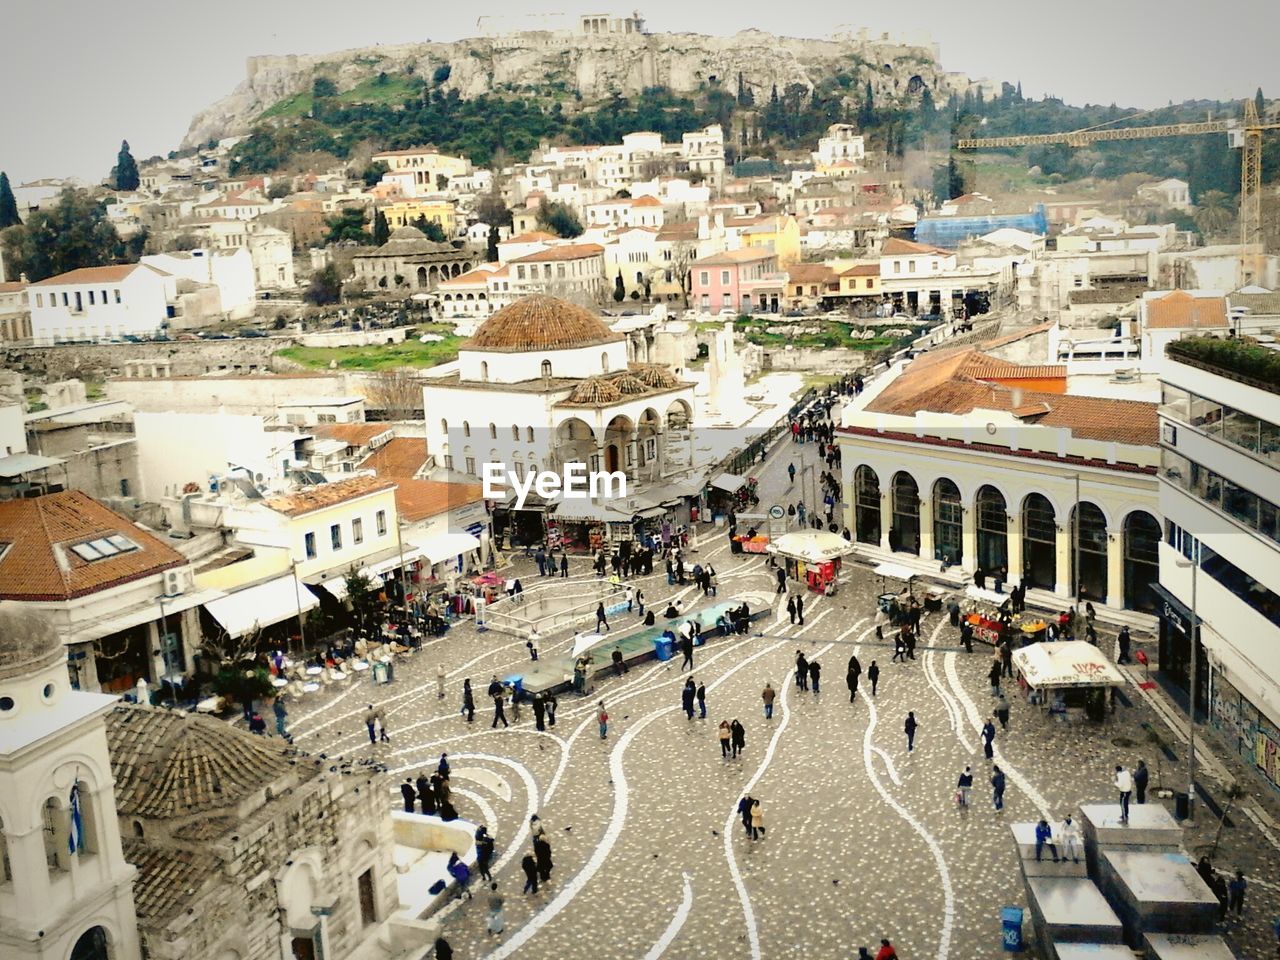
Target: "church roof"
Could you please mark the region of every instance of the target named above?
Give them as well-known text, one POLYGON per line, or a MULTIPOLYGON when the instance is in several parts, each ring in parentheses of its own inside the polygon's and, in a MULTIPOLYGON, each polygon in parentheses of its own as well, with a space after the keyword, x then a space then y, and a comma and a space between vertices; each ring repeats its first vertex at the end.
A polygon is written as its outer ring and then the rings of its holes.
POLYGON ((106 727, 119 814, 167 820, 233 810, 243 801, 262 792, 292 770, 301 774, 314 768, 299 765, 279 740, 262 738, 231 727, 209 716, 120 704, 107 717, 106 727))
POLYGON ((532 295, 521 299, 497 312, 482 323, 475 335, 462 346, 463 350, 518 352, 569 349, 619 341, 624 337, 611 331, 598 316, 584 308, 560 299, 544 295, 532 295))
POLYGON ((568 399, 571 404, 596 405, 619 402, 622 398, 622 393, 617 386, 606 380, 594 377, 585 380, 575 388, 568 399))
POLYGON ((63 645, 55 630, 45 617, 12 603, 0 603, 0 681, 40 670, 65 656, 63 645))

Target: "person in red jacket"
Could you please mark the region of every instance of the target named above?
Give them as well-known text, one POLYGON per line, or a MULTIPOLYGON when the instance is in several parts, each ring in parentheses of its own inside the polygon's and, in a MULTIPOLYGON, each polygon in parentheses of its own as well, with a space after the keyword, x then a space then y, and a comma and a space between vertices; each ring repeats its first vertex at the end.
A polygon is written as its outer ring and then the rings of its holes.
POLYGON ((890 940, 886 938, 882 938, 880 948, 876 955, 875 960, 897 960, 898 956, 890 940))

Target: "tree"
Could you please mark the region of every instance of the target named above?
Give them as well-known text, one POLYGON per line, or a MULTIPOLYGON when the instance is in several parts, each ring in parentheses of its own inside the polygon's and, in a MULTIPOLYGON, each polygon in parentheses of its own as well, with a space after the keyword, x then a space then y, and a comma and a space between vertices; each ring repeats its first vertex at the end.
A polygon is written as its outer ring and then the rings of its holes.
POLYGON ((513 220, 512 215, 506 206, 500 194, 496 190, 480 197, 476 204, 476 213, 479 221, 495 226, 502 226, 511 227, 513 220))
POLYGON ((492 263, 496 263, 499 259, 499 251, 498 246, 500 238, 498 224, 490 224, 488 231, 486 261, 492 263))
POLYGON ((366 223, 364 210, 358 207, 348 207, 341 210, 338 217, 328 220, 329 232, 324 240, 325 244, 353 241, 357 243, 367 245, 372 242, 372 237, 364 228, 366 223))
POLYGON ((1258 87, 1255 94, 1255 108, 1260 118, 1265 116, 1266 101, 1261 87, 1258 87))
POLYGON ((447 189, 449 182, 449 177, 442 173, 438 173, 435 178, 436 190, 443 191, 447 189))
POLYGON ((371 579, 360 569, 353 567, 344 578, 344 584, 358 632, 372 635, 380 610, 381 602, 371 579))
POLYGON ((25 273, 33 283, 74 269, 104 265, 125 256, 125 249, 114 227, 107 218, 105 204, 92 198, 84 191, 67 188, 53 207, 37 211, 29 216, 26 223, 12 226, 3 232, 4 257, 14 275, 25 273))
POLYGON ((304 300, 314 305, 321 306, 340 302, 342 285, 336 266, 330 263, 314 274, 307 289, 303 295, 304 300))
POLYGON ((375 161, 366 166, 361 176, 362 181, 366 187, 374 187, 390 169, 384 161, 375 161))
POLYGON ((433 82, 437 85, 445 83, 449 78, 451 74, 451 66, 446 63, 436 68, 432 75, 433 82))
POLYGON ((428 221, 424 215, 420 215, 412 224, 425 235, 430 240, 434 242, 441 243, 446 242, 447 238, 441 225, 435 221, 428 221))
POLYGON ((113 169, 113 186, 116 191, 132 191, 138 189, 140 181, 136 163, 130 152, 127 140, 122 142, 115 167, 113 169))
POLYGON ((553 233, 562 238, 573 238, 579 236, 583 233, 583 227, 576 213, 564 203, 556 201, 549 202, 544 199, 537 210, 536 221, 540 227, 553 233))
POLYGON ((20 225, 22 221, 19 215, 15 197, 13 193, 7 173, 0 171, 0 231, 11 226, 20 225))
POLYGON ((390 235, 390 230, 386 216, 381 210, 377 210, 374 218, 372 236, 374 245, 380 246, 386 243, 390 235))
POLYGON ((948 158, 947 164, 936 167, 933 173, 933 191, 935 200, 939 202, 961 196, 967 191, 963 172, 954 156, 948 158))
POLYGON ((875 109, 873 88, 871 83, 868 79, 865 86, 864 98, 859 105, 858 118, 858 125, 863 131, 875 124, 875 109))
POLYGON ((1198 229, 1204 237, 1225 235, 1235 218, 1233 198, 1221 191, 1211 190, 1203 194, 1199 199, 1194 217, 1198 229))
POLYGON ((312 90, 312 96, 313 100, 317 100, 334 97, 337 93, 337 89, 333 80, 325 77, 318 77, 313 81, 312 90))
POLYGON ((685 308, 689 307, 689 279, 691 271, 691 265, 697 257, 696 245, 686 240, 678 240, 671 247, 671 261, 672 275, 678 282, 685 308))
POLYGON ((369 376, 366 380, 365 392, 371 406, 383 410, 388 420, 398 421, 420 419, 423 409, 423 397, 422 382, 408 368, 396 368, 391 370, 369 376))
POLYGON ((621 272, 620 270, 615 279, 613 294, 614 301, 618 303, 622 302, 626 296, 626 290, 621 272))

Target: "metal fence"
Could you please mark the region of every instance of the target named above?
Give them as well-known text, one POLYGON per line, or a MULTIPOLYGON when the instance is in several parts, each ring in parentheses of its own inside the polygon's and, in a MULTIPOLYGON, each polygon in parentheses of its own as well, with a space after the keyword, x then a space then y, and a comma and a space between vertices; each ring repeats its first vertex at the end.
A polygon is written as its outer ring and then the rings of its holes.
POLYGON ((536 628, 541 636, 547 636, 582 622, 594 619, 597 607, 603 603, 607 615, 617 612, 619 606, 625 607, 626 588, 604 580, 589 585, 586 590, 565 594, 549 584, 546 590, 527 591, 513 597, 504 597, 478 610, 477 625, 526 638, 536 628))

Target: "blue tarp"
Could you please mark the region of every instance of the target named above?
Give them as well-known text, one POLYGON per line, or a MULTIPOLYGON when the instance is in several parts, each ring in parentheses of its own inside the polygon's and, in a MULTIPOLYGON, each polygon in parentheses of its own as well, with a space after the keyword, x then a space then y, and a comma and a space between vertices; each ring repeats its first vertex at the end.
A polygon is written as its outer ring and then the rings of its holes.
POLYGON ((922 217, 916 225, 914 238, 916 242, 948 249, 953 249, 966 239, 978 237, 1002 228, 1012 228, 1039 235, 1047 235, 1047 218, 1043 205, 1037 204, 1034 211, 1024 214, 975 217, 922 217))

